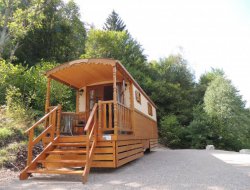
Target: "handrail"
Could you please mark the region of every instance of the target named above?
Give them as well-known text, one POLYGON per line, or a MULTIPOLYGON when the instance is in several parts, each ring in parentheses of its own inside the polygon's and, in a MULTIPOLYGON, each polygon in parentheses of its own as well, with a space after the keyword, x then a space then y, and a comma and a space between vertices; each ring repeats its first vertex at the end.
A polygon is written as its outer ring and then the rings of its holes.
POLYGON ((126 108, 130 110, 131 110, 131 108, 122 103, 118 102, 117 103, 117 104, 126 108))
POLYGON ((106 101, 99 101, 103 104, 114 103, 114 101, 113 100, 110 100, 106 101))
POLYGON ((93 159, 94 151, 95 145, 96 147, 97 139, 97 103, 96 103, 93 108, 90 115, 84 130, 87 134, 86 145, 86 163, 83 174, 83 182, 84 184, 87 180, 91 165, 93 159), (94 139, 91 138, 95 137, 94 138, 94 139))
POLYGON ((27 133, 32 129, 35 128, 38 124, 42 123, 48 116, 58 109, 60 105, 56 106, 55 108, 45 115, 38 121, 32 126, 28 129, 24 132, 27 133))
MULTIPOLYGON (((28 166, 32 163, 33 157, 33 149, 34 145, 41 141, 49 132, 50 136, 50 142, 54 142, 58 137, 60 134, 60 121, 61 117, 60 115, 61 109, 61 105, 57 105, 59 106, 56 106, 48 113, 40 119, 31 127, 24 132, 29 134, 28 148, 27 165, 28 166), (48 126, 34 139, 34 130, 36 126, 44 121, 47 122, 48 126), (48 116, 49 118, 48 123, 47 120, 48 116)), ((45 149, 49 146, 47 145, 44 149, 45 149)))
POLYGON ((94 115, 96 111, 97 107, 97 104, 95 104, 92 110, 88 120, 84 129, 84 131, 88 131, 91 123, 94 115))

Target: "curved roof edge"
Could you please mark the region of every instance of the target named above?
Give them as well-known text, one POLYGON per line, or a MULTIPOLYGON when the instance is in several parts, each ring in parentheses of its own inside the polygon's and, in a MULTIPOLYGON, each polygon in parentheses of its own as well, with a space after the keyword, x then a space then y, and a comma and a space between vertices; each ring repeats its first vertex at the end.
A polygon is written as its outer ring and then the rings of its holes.
POLYGON ((119 69, 121 69, 128 77, 132 82, 141 92, 155 108, 157 107, 151 99, 140 86, 137 82, 133 77, 122 64, 119 60, 112 59, 108 58, 91 58, 89 59, 80 59, 64 63, 55 67, 52 69, 47 71, 45 74, 48 77, 54 73, 61 70, 65 69, 74 65, 81 64, 103 64, 113 66, 118 65, 119 69))

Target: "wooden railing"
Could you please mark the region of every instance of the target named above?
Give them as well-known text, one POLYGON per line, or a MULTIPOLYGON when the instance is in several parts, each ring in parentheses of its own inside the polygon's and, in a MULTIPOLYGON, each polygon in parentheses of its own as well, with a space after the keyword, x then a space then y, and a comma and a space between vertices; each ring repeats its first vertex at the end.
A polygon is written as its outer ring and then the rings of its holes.
POLYGON ((84 130, 85 131, 87 136, 86 141, 86 163, 83 174, 83 183, 87 182, 87 180, 90 169, 94 154, 94 149, 96 145, 97 141, 97 128, 98 124, 97 119, 97 104, 95 104, 91 112, 84 130))
MULTIPOLYGON (((114 101, 99 101, 99 109, 100 121, 102 127, 101 128, 103 132, 106 132, 107 131, 114 134, 114 129, 115 131, 114 124, 114 101)), ((118 131, 120 134, 131 133, 132 131, 131 111, 130 108, 129 108, 124 105, 120 103, 117 103, 117 113, 118 131)))
POLYGON ((101 128, 103 132, 108 131, 112 133, 113 131, 114 133, 114 110, 113 101, 99 101, 99 112, 101 123, 102 128, 101 128))
MULTIPOLYGON (((33 159, 33 149, 34 145, 35 145, 42 140, 43 137, 47 136, 47 134, 49 134, 50 142, 53 142, 60 134, 60 125, 61 109, 61 105, 57 105, 59 106, 51 107, 50 106, 50 111, 38 121, 31 127, 24 132, 29 135, 28 148, 28 153, 27 162, 27 166, 30 165, 33 159), (45 124, 45 130, 34 139, 34 134, 35 128, 36 128, 41 124, 45 124)), ((46 147, 43 148, 46 149, 46 147)))
POLYGON ((128 133, 132 132, 132 126, 131 122, 132 124, 131 117, 131 112, 130 108, 129 108, 124 105, 120 103, 119 102, 117 107, 118 113, 118 131, 128 133))

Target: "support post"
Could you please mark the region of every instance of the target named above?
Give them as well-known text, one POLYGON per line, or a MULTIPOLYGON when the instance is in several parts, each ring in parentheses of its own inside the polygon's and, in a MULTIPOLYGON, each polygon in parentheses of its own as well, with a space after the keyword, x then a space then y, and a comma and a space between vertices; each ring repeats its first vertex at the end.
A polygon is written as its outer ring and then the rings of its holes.
MULTIPOLYGON (((46 93, 45 108, 45 114, 49 112, 50 100, 50 92, 51 88, 50 90, 51 86, 51 78, 48 77, 47 80, 47 89, 46 93)), ((48 123, 48 117, 44 122, 45 129, 47 127, 48 123)))
POLYGON ((50 94, 51 82, 51 78, 48 78, 47 83, 47 90, 46 94, 45 109, 45 113, 47 113, 50 105, 50 94))
POLYGON ((130 119, 130 123, 132 131, 134 132, 134 97, 133 88, 133 84, 130 80, 129 91, 130 89, 130 112, 131 110, 130 117, 131 115, 130 119))
POLYGON ((79 91, 77 88, 76 93, 76 112, 78 115, 79 111, 79 99, 80 93, 79 95, 79 91))
POLYGON ((118 133, 118 119, 117 121, 118 117, 117 102, 117 88, 116 79, 116 75, 117 69, 115 64, 113 67, 113 92, 114 108, 114 134, 116 137, 117 139, 118 133))
POLYGON ((60 128, 61 124, 60 126, 61 118, 61 105, 58 105, 57 116, 57 121, 56 125, 57 123, 56 129, 57 127, 56 132, 57 138, 60 134, 60 128))

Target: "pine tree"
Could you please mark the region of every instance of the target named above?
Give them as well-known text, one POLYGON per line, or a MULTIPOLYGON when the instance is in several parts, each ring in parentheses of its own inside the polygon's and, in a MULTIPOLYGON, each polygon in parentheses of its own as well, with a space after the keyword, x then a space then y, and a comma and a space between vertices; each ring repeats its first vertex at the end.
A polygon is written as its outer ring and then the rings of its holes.
POLYGON ((103 29, 105 30, 114 31, 124 31, 126 27, 126 26, 122 20, 117 13, 113 10, 111 14, 110 14, 106 20, 105 24, 104 22, 104 25, 103 29))

